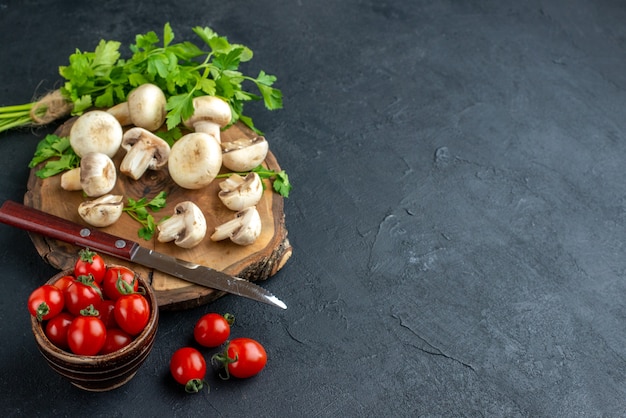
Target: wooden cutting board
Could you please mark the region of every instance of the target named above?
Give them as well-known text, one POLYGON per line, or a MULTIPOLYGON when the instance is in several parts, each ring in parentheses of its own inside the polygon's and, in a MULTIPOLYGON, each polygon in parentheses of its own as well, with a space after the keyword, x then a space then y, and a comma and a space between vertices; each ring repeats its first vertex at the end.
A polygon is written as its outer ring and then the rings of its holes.
MULTIPOLYGON (((191 249, 183 249, 172 243, 159 243, 155 237, 148 242, 137 236, 140 225, 124 213, 118 222, 101 230, 121 237, 139 242, 142 246, 199 264, 206 265, 233 275, 252 281, 266 280, 282 268, 292 253, 284 220, 283 197, 273 191, 269 180, 265 180, 265 191, 257 208, 262 220, 262 234, 251 246, 239 246, 228 241, 212 242, 209 237, 217 225, 232 219, 234 212, 226 208, 218 198, 219 178, 201 190, 187 190, 176 185, 171 179, 166 168, 158 171, 149 171, 141 179, 136 181, 118 173, 117 184, 111 193, 124 195, 125 199, 152 198, 163 190, 167 192, 167 206, 161 210, 152 214, 157 222, 163 217, 171 215, 177 203, 190 199, 202 209, 207 221, 207 236, 199 245, 191 249)), ((126 265, 146 277, 154 289, 161 309, 185 309, 208 303, 225 294, 215 290, 192 284, 169 275, 109 256, 103 255, 107 263, 126 265)), ((27 205, 75 222, 87 225, 76 212, 81 201, 90 200, 80 191, 65 191, 60 186, 60 175, 42 180, 34 174, 40 167, 35 167, 30 173, 24 201, 27 205)), ((45 261, 61 271, 72 267, 80 248, 63 242, 32 233, 31 238, 38 252, 45 261)), ((222 141, 231 141, 238 138, 255 136, 254 132, 239 122, 222 133, 222 141)), ((60 136, 68 136, 71 127, 76 118, 72 118, 58 128, 55 133, 60 136)), ((280 166, 270 151, 264 163, 267 168, 280 172, 280 166)), ((125 152, 121 150, 113 159, 118 168, 125 152)))

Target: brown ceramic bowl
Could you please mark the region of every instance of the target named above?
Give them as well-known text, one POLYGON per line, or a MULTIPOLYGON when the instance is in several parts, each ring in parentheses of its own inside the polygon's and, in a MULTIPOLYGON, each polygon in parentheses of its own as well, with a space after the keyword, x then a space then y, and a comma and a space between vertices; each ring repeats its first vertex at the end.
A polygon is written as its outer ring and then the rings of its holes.
MULTIPOLYGON (((127 346, 115 352, 103 355, 87 356, 76 355, 68 351, 63 350, 52 344, 45 334, 41 323, 36 318, 31 317, 32 328, 38 348, 52 369, 68 379, 72 384, 84 390, 98 392, 111 390, 120 387, 132 379, 150 352, 154 344, 157 330, 159 313, 156 298, 152 289, 142 277, 138 275, 139 285, 146 290, 146 294, 151 310, 149 321, 145 329, 127 346)), ((58 273, 46 283, 52 284, 65 275, 72 274, 72 270, 58 273)))

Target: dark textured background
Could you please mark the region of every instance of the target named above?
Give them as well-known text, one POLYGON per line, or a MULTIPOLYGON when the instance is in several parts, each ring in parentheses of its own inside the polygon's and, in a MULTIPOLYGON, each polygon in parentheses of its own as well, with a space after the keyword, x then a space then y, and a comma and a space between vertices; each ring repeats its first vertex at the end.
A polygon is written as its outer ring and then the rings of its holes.
MULTIPOLYGON (((101 38, 132 42, 135 34, 160 29, 170 20, 178 39, 192 39, 191 26, 209 26, 232 41, 249 45, 257 54, 245 71, 274 73, 285 96, 285 110, 269 113, 260 106, 247 106, 295 187, 286 204, 286 220, 294 255, 282 271, 263 284, 290 305, 287 312, 231 296, 191 311, 163 313, 154 351, 133 381, 115 392, 94 395, 75 389, 49 369, 35 347, 24 303, 32 289, 55 271, 40 259, 25 232, 0 225, 0 396, 3 415, 180 416, 563 416, 626 415, 626 268, 624 227, 626 220, 626 7, 623 2, 606 0, 505 1, 307 0, 104 2, 0 0, 0 105, 18 104, 59 86, 58 68, 75 49, 92 50, 101 38), (211 393, 189 396, 169 378, 167 365, 172 351, 189 342, 193 323, 207 311, 231 312, 238 316, 234 335, 255 337, 266 345, 270 359, 267 369, 253 380, 224 382, 210 375, 211 393)), ((38 140, 55 128, 51 127, 0 134, 0 200, 21 200, 26 189, 29 161, 38 140)))

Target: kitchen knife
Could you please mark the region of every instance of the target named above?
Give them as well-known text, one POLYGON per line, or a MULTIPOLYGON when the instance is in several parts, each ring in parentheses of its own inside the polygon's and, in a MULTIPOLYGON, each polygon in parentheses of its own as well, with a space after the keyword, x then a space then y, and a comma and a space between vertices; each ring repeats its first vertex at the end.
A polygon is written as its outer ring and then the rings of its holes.
POLYGON ((234 277, 222 272, 211 268, 186 261, 142 247, 137 242, 109 234, 44 212, 13 201, 5 201, 0 208, 0 222, 29 231, 37 233, 79 246, 87 247, 93 250, 161 271, 192 283, 241 296, 286 309, 285 303, 263 288, 245 279, 234 277))

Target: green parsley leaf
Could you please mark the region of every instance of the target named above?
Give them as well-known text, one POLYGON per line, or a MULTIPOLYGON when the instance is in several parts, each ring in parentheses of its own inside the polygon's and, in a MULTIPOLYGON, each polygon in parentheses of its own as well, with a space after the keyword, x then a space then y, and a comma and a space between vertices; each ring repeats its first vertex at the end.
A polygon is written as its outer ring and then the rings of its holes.
POLYGON ((71 147, 68 137, 62 137, 52 134, 48 134, 38 143, 33 157, 29 163, 29 168, 33 168, 45 161, 47 161, 43 168, 39 169, 35 174, 41 178, 47 178, 68 170, 78 167, 80 160, 71 147))
POLYGON ((137 200, 128 197, 127 203, 123 210, 125 212, 141 225, 140 229, 138 231, 138 236, 146 240, 150 240, 156 231, 156 224, 153 216, 148 210, 155 212, 165 207, 166 203, 166 192, 162 191, 152 199, 149 201, 145 198, 141 198, 137 200))

